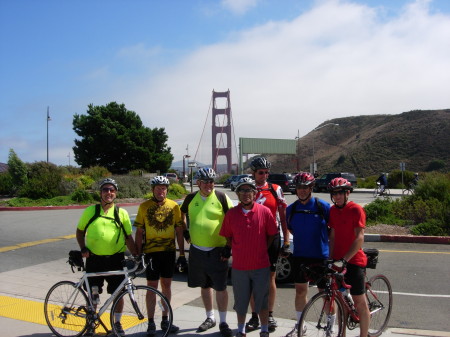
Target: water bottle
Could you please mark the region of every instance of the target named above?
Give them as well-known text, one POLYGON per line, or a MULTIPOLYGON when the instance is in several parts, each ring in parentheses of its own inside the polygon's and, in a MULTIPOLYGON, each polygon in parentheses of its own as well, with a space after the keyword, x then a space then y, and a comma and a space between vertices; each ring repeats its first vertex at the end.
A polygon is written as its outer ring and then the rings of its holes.
POLYGON ((100 302, 99 291, 98 286, 94 286, 91 288, 92 292, 92 301, 94 305, 96 305, 100 304, 100 302))

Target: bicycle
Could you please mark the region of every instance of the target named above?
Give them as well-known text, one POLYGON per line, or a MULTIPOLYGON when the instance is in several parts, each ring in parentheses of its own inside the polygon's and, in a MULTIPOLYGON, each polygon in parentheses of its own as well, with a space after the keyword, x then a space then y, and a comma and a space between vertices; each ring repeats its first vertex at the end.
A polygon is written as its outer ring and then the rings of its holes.
MULTIPOLYGON (((317 275, 313 279, 319 279, 324 278, 326 282, 325 289, 312 297, 306 305, 302 313, 300 320, 297 325, 297 336, 321 336, 332 337, 345 336, 345 332, 346 328, 353 330, 358 326, 359 321, 359 317, 350 295, 347 289, 351 287, 345 284, 344 280, 345 268, 336 265, 337 260, 328 260, 319 273, 306 266, 302 266, 302 270, 308 275, 317 275), (336 318, 333 323, 330 312, 330 308, 335 310, 336 318)), ((369 329, 369 337, 380 336, 387 326, 392 310, 392 289, 389 281, 386 276, 379 274, 372 277, 368 280, 366 274, 366 297, 371 317, 369 329)), ((377 249, 375 254, 368 256, 371 260, 368 264, 368 268, 375 268, 377 261, 377 249)))
POLYGON ((377 186, 375 188, 373 193, 373 197, 375 198, 379 196, 388 197, 390 197, 390 189, 385 186, 383 191, 382 192, 381 186, 379 182, 377 182, 377 186))
POLYGON ((77 337, 82 335, 90 328, 96 329, 101 326, 107 334, 112 332, 117 336, 122 336, 116 327, 116 323, 121 323, 126 335, 146 336, 149 315, 154 317, 154 321, 162 320, 162 316, 167 316, 168 322, 158 337, 166 337, 169 333, 172 325, 173 315, 171 305, 165 296, 156 289, 143 285, 134 285, 133 280, 136 276, 146 270, 147 265, 143 255, 137 260, 126 258, 123 262, 123 270, 91 273, 84 273, 78 282, 66 281, 61 281, 53 285, 47 293, 44 303, 44 313, 47 324, 52 332, 58 337, 77 337), (98 299, 91 292, 88 277, 111 276, 114 275, 124 275, 124 280, 116 290, 108 298, 97 312, 94 305, 98 299), (117 318, 116 312, 122 299, 124 303, 121 318, 117 318), (109 326, 104 323, 104 319, 109 319, 109 326), (106 309, 112 304, 110 311, 106 309))
POLYGON ((412 183, 410 183, 406 188, 402 190, 402 194, 405 195, 411 195, 415 193, 415 187, 416 185, 412 183))

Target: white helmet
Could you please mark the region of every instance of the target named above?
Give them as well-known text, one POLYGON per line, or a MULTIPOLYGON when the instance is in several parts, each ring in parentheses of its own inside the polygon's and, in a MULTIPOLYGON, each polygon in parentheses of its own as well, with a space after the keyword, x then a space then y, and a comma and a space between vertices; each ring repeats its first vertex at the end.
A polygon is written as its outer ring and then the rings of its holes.
POLYGON ((169 180, 166 177, 162 176, 156 176, 150 180, 150 184, 152 187, 156 185, 164 185, 169 186, 170 184, 169 180))

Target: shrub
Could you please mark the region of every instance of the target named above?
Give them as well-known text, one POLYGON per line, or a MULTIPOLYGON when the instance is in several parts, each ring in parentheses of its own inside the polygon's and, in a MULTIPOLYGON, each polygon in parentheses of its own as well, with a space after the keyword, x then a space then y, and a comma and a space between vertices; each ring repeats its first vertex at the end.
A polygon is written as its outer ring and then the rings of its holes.
POLYGON ((22 197, 27 197, 32 199, 47 198, 52 198, 63 194, 61 183, 63 179, 61 171, 57 166, 51 163, 41 161, 29 164, 28 173, 28 182, 20 189, 19 194, 22 197))
POLYGON ((389 199, 383 199, 379 198, 365 206, 364 209, 366 213, 366 220, 368 224, 384 223, 387 224, 401 224, 403 221, 397 217, 395 215, 392 210, 393 208, 393 202, 389 199))
POLYGON ((111 174, 106 168, 99 166, 92 166, 94 167, 90 167, 84 170, 84 174, 91 177, 94 181, 97 181, 101 179, 101 178, 105 178, 109 176, 111 176, 111 174))
POLYGON ((76 202, 82 203, 83 202, 93 202, 94 200, 92 196, 88 191, 81 189, 76 189, 71 195, 71 199, 76 202))
MULTIPOLYGON (((141 198, 150 190, 150 186, 146 178, 141 177, 127 176, 114 176, 111 178, 115 179, 119 187, 117 198, 141 198)), ((98 190, 98 186, 96 189, 98 190)))
POLYGON ((411 229, 411 233, 415 235, 437 236, 444 236, 449 235, 449 230, 442 227, 442 224, 438 222, 440 221, 433 219, 431 219, 423 223, 421 223, 415 226, 411 229))
POLYGON ((13 186, 12 193, 14 194, 20 190, 28 181, 28 170, 27 166, 16 154, 12 148, 9 152, 8 163, 8 171, 11 177, 13 186))
POLYGON ((13 183, 11 175, 8 173, 10 172, 0 173, 0 195, 11 195, 13 191, 13 183))
POLYGON ((184 195, 188 193, 187 192, 183 184, 175 183, 169 186, 168 195, 169 196, 170 194, 170 198, 176 199, 174 198, 180 198, 184 195))

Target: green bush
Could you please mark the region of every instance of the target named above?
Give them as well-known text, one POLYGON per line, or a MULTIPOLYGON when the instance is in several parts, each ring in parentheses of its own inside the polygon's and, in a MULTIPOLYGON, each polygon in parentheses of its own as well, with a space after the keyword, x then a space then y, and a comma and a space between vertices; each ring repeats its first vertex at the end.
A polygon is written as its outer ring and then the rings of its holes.
POLYGON ((400 225, 403 221, 395 216, 392 210, 393 208, 393 202, 389 199, 379 198, 363 207, 366 213, 366 220, 367 224, 375 224, 379 223, 390 224, 395 224, 400 225))
POLYGON ((427 221, 419 224, 415 226, 411 229, 411 233, 415 235, 436 236, 444 236, 449 235, 449 230, 442 227, 442 225, 439 221, 434 219, 431 219, 427 221))
POLYGON ((28 180, 24 186, 19 190, 19 196, 23 197, 27 197, 32 199, 47 198, 47 199, 62 195, 63 193, 61 185, 63 178, 60 168, 51 163, 41 161, 29 164, 28 171, 28 180))
POLYGON ((82 202, 86 203, 87 202, 93 202, 94 200, 91 194, 87 191, 83 189, 76 189, 71 195, 71 199, 76 202, 82 203, 82 202))
POLYGON ((0 174, 0 195, 12 195, 13 189, 13 183, 11 175, 7 172, 5 172, 0 174))
POLYGON ((91 177, 94 181, 98 181, 103 178, 105 178, 111 176, 111 174, 106 168, 99 166, 92 166, 94 167, 90 167, 84 170, 84 174, 91 177))
POLYGON ((169 186, 168 195, 171 199, 175 199, 180 198, 184 195, 188 193, 187 192, 183 184, 175 183, 169 186))

